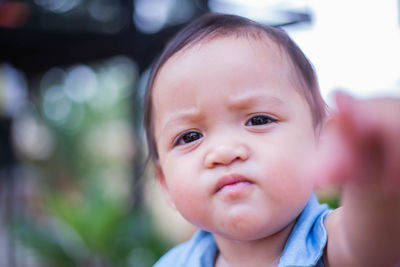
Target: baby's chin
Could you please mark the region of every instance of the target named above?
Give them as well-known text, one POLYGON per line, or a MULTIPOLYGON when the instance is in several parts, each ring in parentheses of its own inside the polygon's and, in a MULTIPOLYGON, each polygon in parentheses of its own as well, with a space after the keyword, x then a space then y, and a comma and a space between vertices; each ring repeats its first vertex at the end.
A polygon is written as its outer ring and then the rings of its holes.
POLYGON ((212 232, 216 238, 216 239, 220 238, 245 242, 262 240, 265 239, 282 234, 284 239, 286 240, 296 220, 290 221, 284 221, 278 222, 278 220, 258 220, 247 218, 236 222, 231 225, 226 225, 218 229, 209 229, 208 231, 212 232))
MULTIPOLYGON (((219 239, 242 242, 258 242, 264 240, 266 240, 275 236, 279 233, 283 232, 283 229, 278 230, 274 230, 270 229, 262 231, 254 231, 254 229, 251 231, 248 230, 231 232, 225 231, 221 233, 213 233, 213 234, 217 241, 217 243, 219 239)), ((286 237, 282 239, 284 239, 288 238, 286 237)), ((286 229, 286 227, 283 228, 286 229)))

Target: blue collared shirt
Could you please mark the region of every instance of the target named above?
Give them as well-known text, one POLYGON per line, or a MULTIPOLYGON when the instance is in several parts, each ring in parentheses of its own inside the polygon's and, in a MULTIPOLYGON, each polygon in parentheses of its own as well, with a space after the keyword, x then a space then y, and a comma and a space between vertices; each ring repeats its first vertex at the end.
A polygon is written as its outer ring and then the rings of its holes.
MULTIPOLYGON (((308 267, 313 266, 324 267, 322 257, 327 240, 327 233, 324 225, 324 221, 330 210, 326 204, 320 204, 314 194, 310 198, 306 206, 300 215, 286 243, 277 267, 308 267)), ((213 267, 218 250, 215 240, 212 234, 202 230, 198 230, 190 240, 175 247, 162 257, 159 260, 154 266, 157 267, 168 267, 172 266, 183 267, 213 267)))

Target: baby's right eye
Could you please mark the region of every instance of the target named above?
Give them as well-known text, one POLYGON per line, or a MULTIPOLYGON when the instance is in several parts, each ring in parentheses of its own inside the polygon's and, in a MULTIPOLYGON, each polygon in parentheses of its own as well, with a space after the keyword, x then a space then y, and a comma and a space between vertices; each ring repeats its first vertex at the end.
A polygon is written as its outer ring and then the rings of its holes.
POLYGON ((178 137, 175 143, 174 142, 174 146, 178 145, 182 145, 190 143, 195 141, 203 137, 203 136, 201 133, 193 131, 189 131, 191 132, 187 132, 178 137))

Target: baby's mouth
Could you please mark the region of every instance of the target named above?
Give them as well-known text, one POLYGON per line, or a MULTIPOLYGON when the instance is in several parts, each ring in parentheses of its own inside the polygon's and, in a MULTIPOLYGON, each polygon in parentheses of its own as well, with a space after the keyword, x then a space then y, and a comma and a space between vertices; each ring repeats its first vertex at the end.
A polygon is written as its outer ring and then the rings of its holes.
POLYGON ((217 193, 227 189, 232 189, 236 187, 252 184, 252 182, 245 177, 241 175, 237 174, 230 174, 224 176, 219 179, 216 185, 215 193, 217 193))

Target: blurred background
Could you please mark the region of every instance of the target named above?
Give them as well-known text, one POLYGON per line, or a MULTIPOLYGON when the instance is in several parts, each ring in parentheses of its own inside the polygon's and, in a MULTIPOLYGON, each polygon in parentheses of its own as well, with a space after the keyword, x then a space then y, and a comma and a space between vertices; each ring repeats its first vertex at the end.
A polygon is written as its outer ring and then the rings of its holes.
MULTIPOLYGON (((300 46, 315 66, 324 98, 330 103, 331 91, 339 88, 359 97, 382 96, 400 96, 400 0, 379 1, 311 0, 54 0, 10 1, 0 0, 0 266, 150 266, 171 246, 188 238, 194 229, 167 205, 154 179, 150 168, 146 168, 146 149, 142 125, 142 100, 149 67, 168 39, 181 27, 194 18, 209 11, 237 14, 271 25, 283 27, 300 46)), ((337 195, 322 192, 319 197, 333 206, 337 205, 337 195)))

